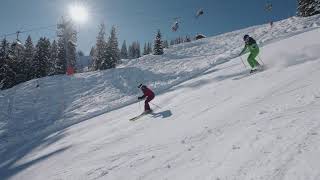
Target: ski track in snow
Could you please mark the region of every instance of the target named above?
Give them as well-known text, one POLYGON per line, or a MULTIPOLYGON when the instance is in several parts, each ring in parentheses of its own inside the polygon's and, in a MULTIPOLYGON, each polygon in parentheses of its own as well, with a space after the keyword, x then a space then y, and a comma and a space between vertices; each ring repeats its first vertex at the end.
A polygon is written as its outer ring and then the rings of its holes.
POLYGON ((320 179, 320 164, 318 158, 320 151, 320 87, 319 83, 320 67, 320 44, 319 15, 308 18, 293 17, 276 23, 272 30, 266 25, 252 27, 189 43, 177 45, 166 50, 163 56, 148 55, 141 58, 123 63, 119 68, 112 70, 79 74, 72 77, 58 76, 44 78, 27 82, 5 91, 0 91, 0 177, 7 179, 108 179, 116 180, 129 179, 145 180, 156 179, 200 179, 205 180, 262 179, 297 180, 320 179), (262 48, 261 55, 267 67, 264 71, 242 78, 248 71, 244 69, 239 58, 233 59, 243 46, 242 38, 243 34, 249 34, 257 39, 262 48), (143 104, 134 103, 139 92, 136 87, 140 77, 144 77, 143 82, 152 87, 158 94, 153 103, 160 105, 153 114, 145 116, 133 122, 129 122, 130 118, 140 113, 143 104), (40 88, 35 88, 38 83, 40 88))

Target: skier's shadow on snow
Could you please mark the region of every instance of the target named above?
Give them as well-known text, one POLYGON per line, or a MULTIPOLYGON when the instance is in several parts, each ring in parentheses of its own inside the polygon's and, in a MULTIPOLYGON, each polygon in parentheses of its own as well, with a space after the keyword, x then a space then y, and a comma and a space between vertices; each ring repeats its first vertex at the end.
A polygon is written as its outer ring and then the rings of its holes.
POLYGON ((160 117, 164 119, 164 118, 168 118, 168 117, 172 116, 172 112, 169 110, 164 111, 160 112, 154 113, 155 112, 151 113, 152 116, 156 118, 156 117, 160 117))
POLYGON ((218 76, 214 78, 215 80, 220 81, 221 81, 232 78, 234 80, 238 80, 238 78, 244 75, 246 75, 250 72, 248 71, 240 71, 242 72, 233 73, 231 74, 218 76))

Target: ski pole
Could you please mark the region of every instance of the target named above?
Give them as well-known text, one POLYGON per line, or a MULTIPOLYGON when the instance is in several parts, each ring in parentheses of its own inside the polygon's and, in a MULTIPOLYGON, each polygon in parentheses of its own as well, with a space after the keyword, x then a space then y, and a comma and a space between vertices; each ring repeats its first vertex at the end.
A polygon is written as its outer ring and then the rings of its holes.
POLYGON ((264 65, 264 62, 263 62, 261 57, 260 56, 259 54, 258 56, 259 60, 263 63, 261 64, 264 65))
POLYGON ((141 107, 140 102, 142 101, 139 101, 139 110, 141 110, 141 107))
POLYGON ((239 56, 242 62, 242 63, 246 69, 246 66, 241 56, 239 56))
POLYGON ((161 107, 151 102, 150 101, 151 104, 161 109, 161 107))

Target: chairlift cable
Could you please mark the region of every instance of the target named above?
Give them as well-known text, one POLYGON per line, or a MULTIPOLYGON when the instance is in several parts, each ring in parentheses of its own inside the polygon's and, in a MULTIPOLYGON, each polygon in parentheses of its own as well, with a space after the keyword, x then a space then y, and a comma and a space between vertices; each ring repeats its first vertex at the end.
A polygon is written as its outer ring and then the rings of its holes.
POLYGON ((44 26, 31 29, 22 31, 19 30, 14 33, 12 33, 4 34, 0 35, 1 39, 3 37, 13 36, 14 35, 21 34, 29 32, 37 31, 45 29, 49 30, 53 30, 48 28, 54 27, 57 25, 51 25, 49 26, 44 26))

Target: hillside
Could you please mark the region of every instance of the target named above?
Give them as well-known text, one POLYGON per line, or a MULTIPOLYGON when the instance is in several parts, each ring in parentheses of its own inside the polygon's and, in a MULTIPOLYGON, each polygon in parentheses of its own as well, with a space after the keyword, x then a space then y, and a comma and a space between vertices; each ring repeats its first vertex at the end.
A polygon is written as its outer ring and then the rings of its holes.
POLYGON ((256 26, 201 40, 175 46, 166 50, 163 56, 148 55, 128 62, 113 70, 77 74, 71 77, 57 76, 33 80, 5 91, 1 91, 0 102, 0 139, 1 143, 0 176, 15 179, 183 179, 316 179, 320 177, 320 164, 315 157, 319 154, 320 112, 320 86, 318 78, 320 74, 320 24, 319 15, 309 18, 299 18, 295 17, 275 23, 272 29, 267 25, 256 26), (262 49, 261 55, 266 67, 265 71, 249 76, 237 55, 243 47, 242 36, 247 33, 257 39, 262 49), (140 83, 145 83, 157 92, 157 96, 153 103, 157 105, 153 116, 146 116, 135 122, 129 122, 128 119, 140 113, 143 109, 136 100, 139 90, 135 87, 140 83))

